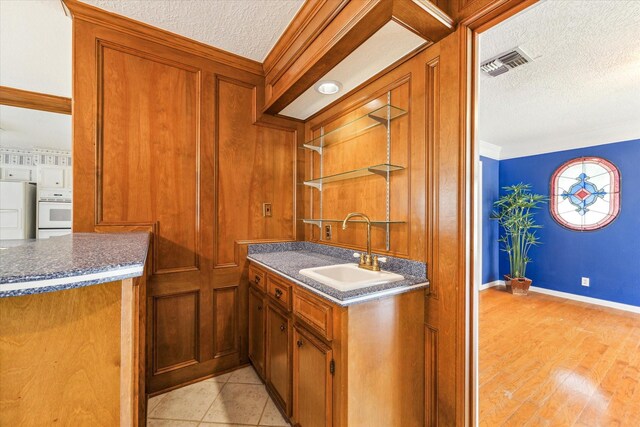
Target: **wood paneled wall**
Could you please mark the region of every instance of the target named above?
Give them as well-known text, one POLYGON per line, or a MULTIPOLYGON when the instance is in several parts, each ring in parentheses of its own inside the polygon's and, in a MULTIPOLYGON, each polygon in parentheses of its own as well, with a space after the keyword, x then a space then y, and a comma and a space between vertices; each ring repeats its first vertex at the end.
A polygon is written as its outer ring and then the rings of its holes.
POLYGON ((297 140, 302 128, 299 122, 260 115, 264 79, 251 64, 212 48, 210 52, 198 43, 68 0, 73 15, 74 69, 73 119, 74 127, 74 231, 100 231, 136 228, 152 231, 152 273, 147 283, 147 392, 155 393, 238 366, 247 359, 246 308, 247 282, 242 280, 245 258, 236 241, 255 239, 295 239, 297 140), (272 217, 263 217, 262 203, 272 203, 272 217))
MULTIPOLYGON (((426 296, 424 334, 425 356, 425 426, 466 425, 467 360, 465 318, 468 269, 466 253, 470 244, 467 238, 468 201, 467 178, 470 155, 465 116, 467 96, 466 69, 467 28, 461 28, 454 33, 312 118, 306 125, 306 138, 312 137, 322 125, 332 127, 345 122, 362 112, 386 101, 386 91, 391 90, 391 103, 407 109, 409 114, 392 122, 392 163, 408 167, 405 171, 391 173, 391 204, 393 216, 408 222, 391 228, 391 254, 426 261, 430 288, 426 296)), ((383 178, 375 177, 334 183, 324 194, 323 210, 333 210, 339 218, 354 209, 375 216, 384 208, 384 201, 374 185, 383 186, 383 178)), ((329 167, 332 172, 363 166, 362 162, 374 164, 384 148, 379 145, 387 141, 375 132, 384 131, 384 126, 345 143, 343 148, 334 148, 336 156, 329 167)), ((343 231, 335 225, 333 243, 362 250, 366 241, 365 225, 356 224, 343 231)), ((381 229, 373 232, 373 248, 383 253, 381 229)), ((306 215, 312 211, 317 200, 317 193, 306 196, 306 215)), ((313 176, 316 153, 308 154, 307 177, 313 176)), ((307 225, 305 237, 310 241, 318 238, 317 227, 307 225)))

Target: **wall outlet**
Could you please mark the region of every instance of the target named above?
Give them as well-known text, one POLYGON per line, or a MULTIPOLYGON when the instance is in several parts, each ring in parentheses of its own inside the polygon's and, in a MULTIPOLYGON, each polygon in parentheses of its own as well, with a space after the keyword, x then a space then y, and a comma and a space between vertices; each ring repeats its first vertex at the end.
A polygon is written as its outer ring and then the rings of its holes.
POLYGON ((332 236, 332 228, 331 224, 327 224, 325 225, 324 226, 324 240, 331 240, 332 236))
POLYGON ((581 281, 581 285, 585 287, 589 287, 590 285, 590 278, 586 277, 582 277, 581 281))
POLYGON ((263 203, 263 217, 271 217, 272 215, 272 207, 271 203, 263 203))

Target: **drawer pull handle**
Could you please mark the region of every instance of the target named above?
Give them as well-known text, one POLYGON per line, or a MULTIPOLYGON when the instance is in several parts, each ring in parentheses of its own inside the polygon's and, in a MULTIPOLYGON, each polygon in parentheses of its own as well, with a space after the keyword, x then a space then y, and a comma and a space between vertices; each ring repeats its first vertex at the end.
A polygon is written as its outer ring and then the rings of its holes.
POLYGON ((280 299, 283 293, 281 290, 276 288, 275 293, 275 297, 276 299, 280 299))
POLYGON ((256 278, 254 280, 256 284, 259 284, 260 282, 261 277, 260 276, 256 274, 255 277, 256 278))
POLYGON ((299 348, 303 346, 303 342, 302 340, 298 340, 297 343, 296 343, 299 348))
POLYGON ((280 327, 280 329, 283 333, 286 329, 286 328, 284 324, 283 323, 280 327))

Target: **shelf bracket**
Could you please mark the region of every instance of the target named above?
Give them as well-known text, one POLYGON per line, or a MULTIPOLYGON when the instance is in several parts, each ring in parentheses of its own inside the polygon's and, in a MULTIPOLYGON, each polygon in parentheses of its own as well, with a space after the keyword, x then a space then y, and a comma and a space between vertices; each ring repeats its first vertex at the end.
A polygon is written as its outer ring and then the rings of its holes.
POLYGON ((322 191, 322 184, 320 183, 315 183, 306 181, 305 180, 304 185, 315 188, 320 191, 322 191))
POLYGON ((368 116, 372 119, 381 124, 385 125, 385 127, 388 127, 390 121, 391 120, 386 117, 381 117, 369 114, 368 116))
POLYGON ((320 228, 321 228, 322 222, 322 220, 315 220, 309 219, 305 219, 302 221, 306 224, 314 225, 320 228))
POLYGON ((322 147, 320 146, 315 146, 311 144, 303 144, 303 147, 315 151, 321 155, 322 155, 322 147))

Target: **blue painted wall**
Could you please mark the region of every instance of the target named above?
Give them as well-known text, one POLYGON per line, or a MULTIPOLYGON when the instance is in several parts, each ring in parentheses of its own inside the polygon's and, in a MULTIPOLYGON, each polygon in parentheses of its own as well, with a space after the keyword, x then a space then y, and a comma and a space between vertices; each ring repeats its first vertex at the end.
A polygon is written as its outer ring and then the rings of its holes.
MULTIPOLYGON (((617 166, 621 174, 621 211, 617 219, 603 229, 589 232, 570 231, 557 224, 551 216, 547 205, 538 212, 537 219, 544 228, 538 231, 543 244, 531 249, 530 254, 533 261, 527 268, 527 276, 533 279, 534 286, 621 303, 640 306, 640 139, 578 149, 499 161, 499 187, 523 182, 531 184, 534 192, 548 195, 551 175, 565 161, 582 156, 597 156, 605 158, 617 166), (590 277, 590 287, 581 286, 581 277, 590 277)), ((500 275, 510 272, 505 252, 500 251, 500 275)))
POLYGON ((490 215, 493 208, 493 202, 498 199, 500 187, 499 182, 499 161, 486 157, 481 156, 482 166, 482 255, 482 283, 486 284, 500 279, 498 244, 497 240, 499 236, 497 222, 490 219, 490 215))

